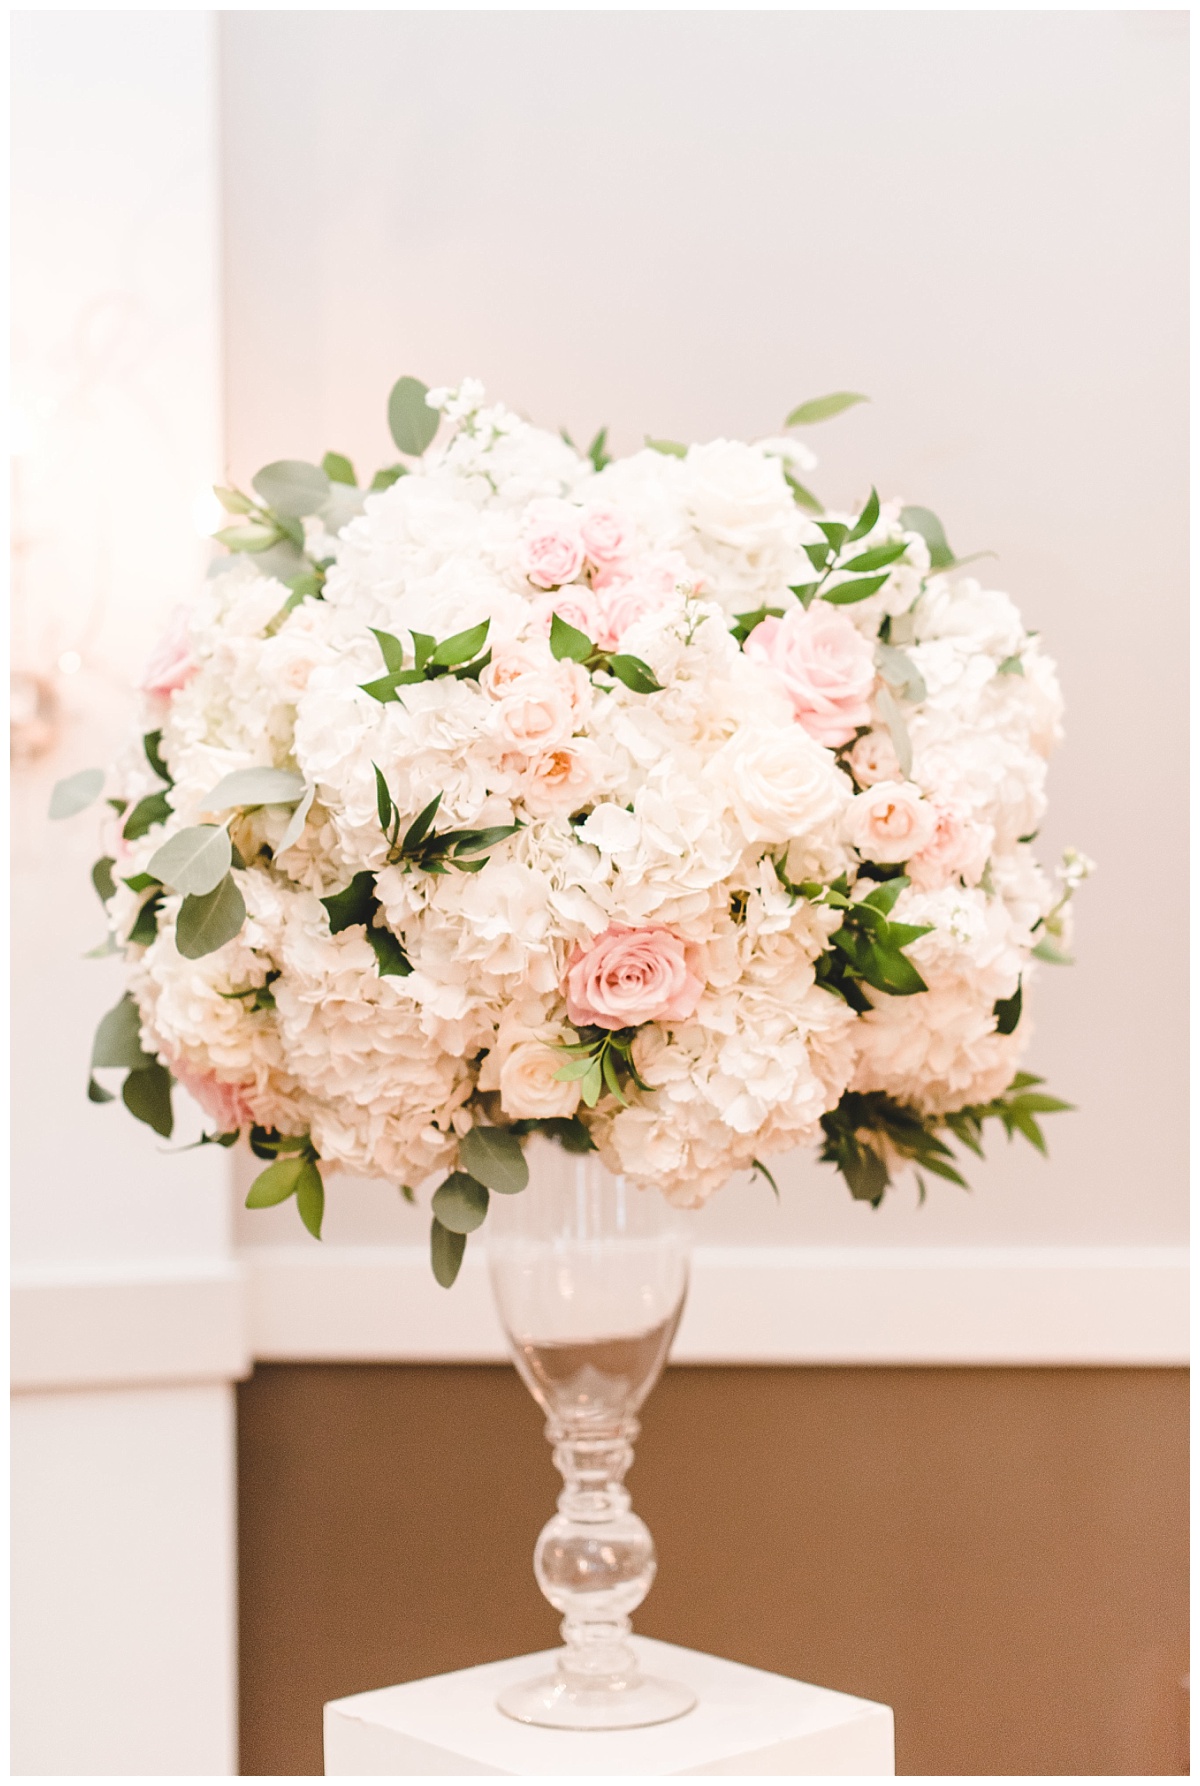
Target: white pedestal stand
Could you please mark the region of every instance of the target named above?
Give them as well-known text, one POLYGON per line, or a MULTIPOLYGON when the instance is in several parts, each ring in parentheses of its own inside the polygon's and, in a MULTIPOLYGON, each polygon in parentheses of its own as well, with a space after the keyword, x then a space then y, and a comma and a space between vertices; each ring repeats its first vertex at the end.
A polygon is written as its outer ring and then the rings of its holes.
POLYGON ((582 1733, 535 1728, 514 1722, 495 1709, 496 1695, 505 1685, 552 1669, 556 1652, 524 1656, 332 1701, 324 1709, 325 1775, 610 1775, 621 1776, 698 1775, 889 1776, 894 1775, 893 1721, 890 1708, 647 1638, 632 1638, 644 1671, 686 1683, 698 1694, 698 1707, 678 1720, 646 1729, 582 1733))

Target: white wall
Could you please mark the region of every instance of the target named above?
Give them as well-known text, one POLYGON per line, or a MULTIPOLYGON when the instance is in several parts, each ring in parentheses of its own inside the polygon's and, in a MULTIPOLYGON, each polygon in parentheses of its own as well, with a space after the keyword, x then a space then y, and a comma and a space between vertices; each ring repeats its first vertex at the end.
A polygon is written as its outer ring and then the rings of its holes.
POLYGON ((18 13, 13 22, 13 385, 19 426, 14 471, 13 670, 40 677, 61 706, 59 738, 48 754, 18 767, 13 784, 13 1376, 13 1769, 27 1774, 222 1774, 236 1771, 235 1476, 232 1379, 245 1369, 224 1160, 204 1152, 168 1159, 168 1148, 117 1106, 94 1107, 84 1099, 92 1030, 122 991, 118 965, 81 958, 104 930, 87 871, 97 851, 92 814, 52 828, 44 813, 56 777, 107 758, 130 722, 130 692, 157 632, 203 571, 207 553, 192 511, 220 468, 215 23, 211 13, 18 13))
MULTIPOLYGON (((939 1184, 923 1210, 901 1195, 877 1212, 853 1204, 833 1175, 798 1158, 784 1166, 782 1211, 762 1183, 723 1191, 698 1224, 706 1240, 884 1245, 1165 1245, 1185 1238, 1185 936, 1186 15, 1178 12, 429 13, 392 11, 222 14, 230 457, 242 476, 272 457, 338 448, 371 465, 387 459, 382 397, 400 371, 447 383, 468 371, 541 422, 584 434, 606 421, 620 450, 649 432, 684 439, 768 433, 799 399, 849 385, 874 400, 811 437, 824 462, 812 482, 829 499, 851 499, 868 481, 939 511, 958 550, 996 549, 987 573, 1011 590, 1059 660, 1068 703, 1068 741, 1054 767, 1046 856, 1074 841, 1101 865, 1078 902, 1077 967, 1042 973, 1031 1064, 1080 1109, 1048 1122, 1051 1162, 995 1136, 991 1162, 971 1169, 973 1196, 939 1184)), ((331 1239, 416 1238, 421 1226, 389 1192, 348 1191, 328 1220, 331 1239)), ((284 1211, 240 1220, 247 1243, 289 1235, 284 1211)))

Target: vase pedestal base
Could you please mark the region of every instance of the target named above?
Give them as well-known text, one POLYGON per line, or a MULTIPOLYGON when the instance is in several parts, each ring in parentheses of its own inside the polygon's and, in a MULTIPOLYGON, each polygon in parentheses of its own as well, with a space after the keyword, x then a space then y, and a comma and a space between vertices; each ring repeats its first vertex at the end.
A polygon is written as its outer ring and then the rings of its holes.
POLYGON ((554 1674, 558 1651, 518 1657, 334 1701, 325 1706, 325 1774, 330 1775, 702 1775, 891 1776, 894 1772, 892 1713, 887 1707, 637 1635, 630 1640, 645 1676, 695 1695, 694 1710, 648 1727, 578 1731, 521 1723, 497 1709, 499 1696, 554 1674))
POLYGON ((544 1728, 572 1731, 611 1731, 637 1729, 674 1721, 692 1711, 698 1702, 695 1691, 679 1682, 639 1675, 629 1684, 614 1688, 575 1683, 558 1670, 551 1674, 513 1684, 499 1693, 497 1703, 501 1712, 517 1722, 544 1728))

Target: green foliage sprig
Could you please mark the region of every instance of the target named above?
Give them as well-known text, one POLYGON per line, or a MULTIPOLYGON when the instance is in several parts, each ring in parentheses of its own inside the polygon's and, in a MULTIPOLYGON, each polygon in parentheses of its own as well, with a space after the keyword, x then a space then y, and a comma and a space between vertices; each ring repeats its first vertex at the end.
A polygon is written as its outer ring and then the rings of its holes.
POLYGON ((594 1026, 580 1028, 578 1042, 555 1044, 556 1050, 568 1057, 567 1063, 556 1072, 555 1079, 562 1082, 580 1082, 580 1095, 588 1108, 593 1108, 607 1089, 623 1107, 629 1103, 624 1091, 629 1082, 645 1093, 653 1090, 638 1074, 631 1051, 637 1034, 637 1028, 610 1030, 594 1026))
POLYGON ((527 1187, 529 1174, 520 1136, 515 1129, 476 1125, 459 1139, 460 1169, 451 1173, 435 1191, 432 1199, 431 1264, 437 1283, 448 1289, 457 1277, 465 1251, 467 1236, 481 1226, 486 1217, 491 1194, 516 1195, 527 1187))
POLYGON ((315 1239, 320 1239, 325 1203, 325 1194, 318 1154, 309 1136, 282 1136, 274 1131, 254 1125, 249 1134, 250 1147, 255 1156, 272 1162, 254 1179, 246 1198, 246 1207, 253 1209, 275 1206, 295 1195, 301 1220, 315 1239))
POLYGON ((973 1105, 939 1116, 927 1116, 895 1101, 883 1093, 845 1093, 836 1108, 820 1119, 825 1138, 818 1158, 840 1170, 853 1197, 878 1207, 890 1185, 896 1159, 913 1164, 922 1201, 925 1195, 924 1172, 969 1188, 940 1132, 947 1132, 980 1158, 983 1124, 991 1118, 1000 1121, 1009 1139, 1020 1132, 1044 1156, 1046 1147, 1037 1116, 1072 1109, 1072 1105, 1033 1088, 1044 1083, 1036 1075, 1017 1073, 1005 1093, 985 1104, 973 1105))
POLYGON ((872 1008, 861 987, 864 983, 893 996, 907 996, 928 990, 926 982, 903 951, 934 926, 905 924, 889 918, 900 894, 911 882, 901 873, 880 882, 862 900, 851 900, 845 875, 829 885, 809 881, 796 884, 788 878, 783 858, 772 860, 779 883, 792 895, 842 911, 842 924, 830 937, 831 948, 816 960, 816 981, 838 995, 860 1013, 872 1008))
POLYGON ((439 833, 433 829, 433 822, 443 797, 439 792, 412 821, 401 838, 399 834, 403 820, 378 766, 373 764, 376 778, 378 817, 388 844, 388 862, 437 875, 446 874, 453 868, 466 873, 477 873, 488 863, 490 850, 522 828, 521 823, 478 828, 458 828, 439 833))
POLYGON ((581 631, 568 623, 556 613, 551 618, 550 649, 556 660, 575 661, 589 672, 608 672, 634 692, 644 694, 660 692, 662 687, 647 664, 636 656, 621 653, 611 654, 601 649, 581 631))
POLYGON ((449 675, 461 680, 476 680, 491 658, 490 649, 484 649, 491 622, 486 619, 477 625, 438 642, 432 635, 413 631, 414 661, 410 668, 405 664, 406 653, 402 642, 393 635, 380 629, 370 628, 379 645, 388 671, 385 676, 359 686, 381 704, 402 701, 397 690, 402 686, 433 680, 449 675))

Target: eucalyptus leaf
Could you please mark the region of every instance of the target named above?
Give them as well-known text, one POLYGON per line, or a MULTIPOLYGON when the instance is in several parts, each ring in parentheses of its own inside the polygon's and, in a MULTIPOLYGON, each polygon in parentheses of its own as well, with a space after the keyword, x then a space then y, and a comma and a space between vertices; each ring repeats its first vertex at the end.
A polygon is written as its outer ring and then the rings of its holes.
POLYGON ((228 487, 213 486, 213 491, 227 514, 251 514, 254 504, 241 493, 228 487))
POLYGON ((456 1171, 448 1176, 434 1193, 431 1206, 434 1215, 442 1226, 454 1234, 465 1235, 477 1230, 485 1220, 490 1200, 487 1188, 470 1173, 456 1171))
POLYGON ((295 1189, 299 1214, 304 1225, 313 1237, 320 1240, 325 1201, 325 1193, 322 1175, 316 1162, 310 1158, 304 1158, 297 1176, 295 1189))
POLYGON ((888 729, 902 775, 906 780, 911 773, 913 757, 912 746, 907 727, 898 704, 886 686, 878 690, 876 697, 877 708, 888 729))
POLYGON ((459 1156, 467 1171, 490 1189, 504 1195, 522 1192, 528 1184, 529 1172, 519 1137, 510 1131, 476 1125, 459 1139, 459 1156))
POLYGON ((280 460, 263 467, 252 479, 253 486, 266 505, 278 516, 295 520, 312 515, 328 500, 330 493, 330 476, 320 467, 300 460, 280 460))
POLYGON ((187 959, 199 959, 217 950, 239 934, 245 921, 246 909, 243 897, 231 873, 227 874, 214 890, 203 896, 188 895, 183 900, 176 923, 175 939, 177 951, 187 959))
POLYGON ((104 785, 105 773, 103 769, 93 768, 80 771, 57 782, 52 791, 48 812, 49 819, 60 820, 74 816, 88 807, 98 798, 104 785))
POLYGON ((150 1065, 154 1058, 143 1049, 140 1038, 140 1017, 137 1005, 131 993, 127 994, 102 1018, 95 1035, 91 1058, 91 1068, 122 1068, 137 1069, 150 1065))
POLYGON ((894 646, 880 642, 876 648, 875 661, 885 680, 897 691, 913 702, 919 702, 925 698, 927 691, 925 682, 917 666, 905 652, 894 646))
POLYGON ((948 543, 944 529, 938 517, 929 509, 919 506, 906 506, 901 511, 901 524, 906 530, 918 533, 925 541, 930 553, 931 567, 936 570, 948 568, 955 563, 955 556, 948 543))
POLYGON ((305 780, 297 771, 264 766, 236 770, 225 776, 205 798, 204 809, 213 812, 249 806, 294 804, 304 796, 305 780))
POLYGON ((851 392, 834 392, 798 405, 788 416, 785 423, 787 427, 811 425, 833 417, 855 405, 870 401, 864 395, 851 392))
POLYGON ((447 1289, 453 1285, 460 1270, 466 1246, 466 1234, 452 1233, 434 1216, 431 1228, 431 1261, 434 1277, 440 1286, 447 1289))
POLYGON ((111 871, 115 865, 115 859, 111 857, 103 857, 94 864, 91 873, 92 882, 98 897, 105 903, 115 895, 116 885, 111 871))
POLYGON ((321 468, 330 482, 353 486, 358 485, 352 462, 343 455, 331 451, 324 455, 321 468))
POLYGON ((389 395, 387 413, 390 432, 397 448, 403 453, 417 457, 422 455, 434 439, 440 423, 439 412, 431 408, 426 401, 427 387, 418 379, 406 376, 399 379, 389 395))
POLYGON ((148 871, 165 885, 182 894, 204 895, 212 892, 225 877, 231 867, 232 851, 228 833, 223 826, 203 825, 185 829, 171 838, 157 850, 148 865, 148 871))
POLYGON ((298 841, 304 830, 307 818, 315 798, 315 787, 308 785, 302 799, 294 809, 286 829, 275 852, 277 858, 289 849, 298 841))
POLYGON ((149 1126, 162 1137, 170 1138, 173 1127, 173 1115, 171 1099, 172 1078, 167 1069, 155 1060, 149 1065, 131 1070, 122 1087, 122 1100, 132 1115, 149 1126))
POLYGON ((281 537, 280 530, 274 525, 257 522, 251 522, 218 530, 212 537, 231 552, 256 554, 261 553, 275 545, 281 537))
POLYGON ((304 1168, 309 1162, 302 1154, 292 1157, 278 1159, 257 1176, 249 1189, 245 1206, 250 1209, 269 1207, 282 1203, 295 1193, 304 1168))
POLYGON ((162 791, 144 797, 138 801, 126 818, 122 834, 126 840, 136 840, 147 834, 155 825, 163 823, 171 816, 172 808, 166 792, 162 791))

